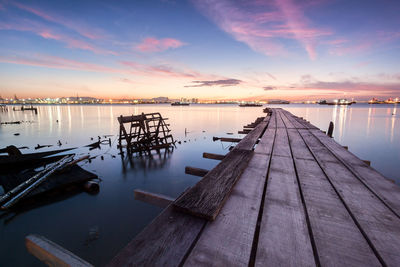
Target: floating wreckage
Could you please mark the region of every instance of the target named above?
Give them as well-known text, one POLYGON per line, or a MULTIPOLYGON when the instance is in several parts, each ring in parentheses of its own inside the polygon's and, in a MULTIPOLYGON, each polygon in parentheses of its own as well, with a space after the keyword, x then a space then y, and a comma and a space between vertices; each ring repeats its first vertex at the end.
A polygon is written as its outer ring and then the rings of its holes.
POLYGON ((120 125, 119 138, 119 143, 118 147, 121 151, 125 147, 128 154, 146 152, 150 154, 152 150, 168 149, 175 144, 173 137, 170 133, 172 131, 167 127, 170 125, 165 122, 168 118, 163 118, 160 113, 150 113, 146 114, 142 113, 141 115, 123 116, 117 117, 120 125), (125 127, 126 123, 128 127, 125 127))
POLYGON ((25 202, 25 200, 32 200, 37 197, 49 196, 51 192, 73 187, 79 187, 82 192, 84 190, 91 193, 99 189, 99 185, 94 179, 99 178, 94 174, 89 172, 81 168, 77 163, 88 159, 89 155, 74 159, 75 154, 54 155, 74 148, 37 153, 23 154, 14 146, 9 146, 3 149, 0 149, 0 153, 8 153, 8 155, 0 155, 0 184, 6 193, 0 196, 0 208, 4 210, 12 208, 16 206, 20 207, 20 202, 25 202), (43 167, 43 169, 37 169, 43 167))

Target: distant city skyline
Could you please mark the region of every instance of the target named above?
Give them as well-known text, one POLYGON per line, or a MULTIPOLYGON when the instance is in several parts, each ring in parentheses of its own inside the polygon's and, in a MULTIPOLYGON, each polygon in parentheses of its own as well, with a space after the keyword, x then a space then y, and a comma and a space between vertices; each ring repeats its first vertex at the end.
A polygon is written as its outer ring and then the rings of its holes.
POLYGON ((365 101, 375 97, 383 100, 400 96, 400 2, 393 0, 378 1, 310 0, 235 1, 221 0, 202 0, 180 1, 167 0, 131 1, 47 1, 33 2, 0 0, 0 95, 4 98, 11 98, 16 94, 21 98, 54 98, 78 95, 106 99, 149 99, 163 95, 175 100, 182 97, 215 100, 250 100, 284 99, 292 101, 345 98, 365 101))

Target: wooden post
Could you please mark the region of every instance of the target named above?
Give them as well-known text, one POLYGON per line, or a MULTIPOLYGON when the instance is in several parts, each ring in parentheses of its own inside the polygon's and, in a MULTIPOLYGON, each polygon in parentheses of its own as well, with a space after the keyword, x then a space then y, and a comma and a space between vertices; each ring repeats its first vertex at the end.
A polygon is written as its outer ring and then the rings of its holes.
POLYGON ((332 137, 334 126, 333 122, 331 121, 329 125, 329 126, 327 134, 329 137, 332 137))
POLYGON ((71 252, 58 245, 51 241, 41 236, 32 234, 25 237, 25 244, 28 252, 49 266, 94 266, 89 263, 83 260, 71 252))

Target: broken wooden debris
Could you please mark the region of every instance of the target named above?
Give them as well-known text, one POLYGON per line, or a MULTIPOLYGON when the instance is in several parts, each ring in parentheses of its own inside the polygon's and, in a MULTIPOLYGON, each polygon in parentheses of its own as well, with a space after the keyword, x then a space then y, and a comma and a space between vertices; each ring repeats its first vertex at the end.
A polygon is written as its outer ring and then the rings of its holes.
POLYGON ((128 153, 147 152, 148 154, 152 150, 168 149, 170 147, 174 145, 174 140, 168 127, 169 125, 165 123, 166 118, 163 118, 160 113, 151 113, 145 114, 143 113, 139 115, 125 116, 121 115, 118 119, 120 125, 119 138, 119 147, 122 151, 122 147, 126 147, 128 153), (125 128, 125 124, 129 124, 128 128, 125 128), (121 143, 125 142, 125 144, 121 143))
POLYGON ((171 204, 175 199, 161 194, 153 193, 137 189, 135 189, 134 192, 134 198, 141 201, 160 207, 165 208, 171 204))
POLYGON ((94 266, 80 258, 71 252, 51 241, 42 236, 32 234, 25 237, 25 244, 28 252, 43 262, 50 266, 94 266))
POLYGON ((185 173, 188 174, 192 175, 197 176, 203 177, 204 176, 209 172, 208 170, 194 167, 186 166, 185 169, 185 173))

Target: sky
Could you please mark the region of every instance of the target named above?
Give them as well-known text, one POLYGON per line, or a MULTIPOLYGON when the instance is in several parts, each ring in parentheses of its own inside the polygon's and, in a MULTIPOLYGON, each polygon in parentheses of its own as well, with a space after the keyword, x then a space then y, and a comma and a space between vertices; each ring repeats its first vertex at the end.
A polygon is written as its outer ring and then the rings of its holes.
POLYGON ((0 0, 0 97, 9 98, 16 94, 19 98, 85 96, 104 98, 149 98, 161 96, 176 98, 263 100, 271 99, 310 100, 343 98, 365 100, 375 97, 383 99, 400 96, 400 0, 392 0, 206 0, 176 1, 172 0, 70 1, 10 1, 0 0))

